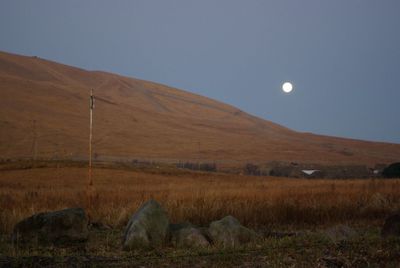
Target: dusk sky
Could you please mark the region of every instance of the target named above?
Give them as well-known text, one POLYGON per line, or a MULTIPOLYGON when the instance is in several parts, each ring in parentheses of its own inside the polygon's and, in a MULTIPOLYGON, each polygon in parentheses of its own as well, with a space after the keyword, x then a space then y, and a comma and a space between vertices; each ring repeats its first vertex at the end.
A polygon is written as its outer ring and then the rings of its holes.
POLYGON ((247 112, 298 131, 369 140, 400 143, 400 103, 400 1, 396 0, 301 0, 275 0, 140 0, 123 1, 75 0, 64 1, 48 0, 27 1, 1 0, 0 5, 0 50, 25 55, 33 55, 90 70, 101 70, 165 84, 212 98, 235 106, 247 112), (294 92, 287 94, 282 92, 281 86, 286 80, 294 83, 294 92))

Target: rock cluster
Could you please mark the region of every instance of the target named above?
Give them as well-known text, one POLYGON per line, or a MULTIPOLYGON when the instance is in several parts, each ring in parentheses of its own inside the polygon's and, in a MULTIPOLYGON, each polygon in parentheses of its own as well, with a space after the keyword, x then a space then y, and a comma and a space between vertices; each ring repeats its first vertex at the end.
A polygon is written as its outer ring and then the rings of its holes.
POLYGON ((167 216, 165 212, 159 204, 155 200, 150 200, 141 207, 131 218, 126 228, 123 240, 123 245, 124 249, 130 249, 148 247, 158 247, 170 241, 175 247, 206 247, 212 244, 224 247, 236 247, 252 241, 257 237, 255 232, 241 225, 239 221, 230 215, 220 220, 212 222, 208 228, 199 228, 189 223, 175 224, 169 224, 167 216))
MULTIPOLYGON (((199 248, 214 245, 225 248, 234 248, 257 240, 258 236, 256 232, 241 225, 237 219, 231 216, 227 216, 219 220, 211 222, 208 227, 197 227, 188 222, 176 224, 170 223, 166 212, 162 206, 154 200, 150 200, 142 205, 131 217, 125 229, 122 240, 122 245, 125 250, 162 247, 167 244, 182 248, 199 248)), ((104 230, 111 228, 106 225, 99 223, 89 223, 85 211, 81 208, 71 208, 63 210, 36 214, 23 220, 15 225, 12 236, 12 240, 15 245, 33 244, 50 245, 66 245, 87 242, 89 234, 88 227, 104 230)), ((355 230, 345 225, 337 225, 325 230, 325 235, 335 243, 353 239, 358 234, 355 230)), ((400 237, 400 212, 387 218, 381 232, 382 237, 400 237)))
MULTIPOLYGON (((257 238, 256 232, 241 225, 239 221, 230 215, 218 220, 210 223, 209 227, 197 227, 189 223, 170 224, 167 213, 161 205, 154 200, 150 200, 142 205, 131 217, 125 229, 122 239, 122 247, 126 250, 149 248, 157 248, 167 244, 182 248, 195 248, 206 247, 214 245, 226 248, 234 248, 250 242, 257 238)), ((73 208, 58 211, 36 214, 19 222, 14 228, 13 235, 13 239, 14 243, 19 244, 29 243, 47 245, 68 244, 87 241, 89 233, 88 227, 102 229, 107 229, 107 226, 97 223, 88 224, 88 219, 84 210, 80 208, 73 208)))

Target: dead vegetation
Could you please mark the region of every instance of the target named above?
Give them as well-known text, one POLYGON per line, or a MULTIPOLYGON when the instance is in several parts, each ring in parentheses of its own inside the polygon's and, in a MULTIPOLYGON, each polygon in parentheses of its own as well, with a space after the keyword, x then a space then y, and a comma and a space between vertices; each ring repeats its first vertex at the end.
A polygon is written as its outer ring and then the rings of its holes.
POLYGON ((38 212, 60 209, 68 207, 86 207, 92 221, 99 221, 115 227, 123 227, 132 213, 136 210, 141 203, 151 198, 158 200, 168 211, 170 218, 173 222, 189 221, 195 224, 204 224, 227 215, 234 215, 246 226, 261 228, 281 226, 311 226, 331 224, 339 222, 382 223, 385 216, 400 208, 400 181, 394 180, 361 179, 349 180, 288 179, 269 177, 258 177, 222 174, 179 171, 174 172, 161 170, 143 171, 108 169, 94 169, 95 188, 92 198, 92 204, 89 208, 86 192, 87 169, 74 167, 17 170, 0 170, 0 233, 10 233, 14 224, 23 218, 38 212))

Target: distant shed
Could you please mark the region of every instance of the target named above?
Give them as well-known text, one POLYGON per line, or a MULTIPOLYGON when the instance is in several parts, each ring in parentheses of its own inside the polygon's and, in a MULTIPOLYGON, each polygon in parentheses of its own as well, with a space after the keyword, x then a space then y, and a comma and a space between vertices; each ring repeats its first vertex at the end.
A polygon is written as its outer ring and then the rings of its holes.
POLYGON ((308 176, 315 174, 313 173, 320 171, 318 170, 303 170, 301 171, 307 175, 310 175, 308 176))
POLYGON ((320 178, 324 177, 324 176, 321 170, 313 169, 308 169, 304 170, 301 170, 302 173, 304 177, 311 178, 320 178))

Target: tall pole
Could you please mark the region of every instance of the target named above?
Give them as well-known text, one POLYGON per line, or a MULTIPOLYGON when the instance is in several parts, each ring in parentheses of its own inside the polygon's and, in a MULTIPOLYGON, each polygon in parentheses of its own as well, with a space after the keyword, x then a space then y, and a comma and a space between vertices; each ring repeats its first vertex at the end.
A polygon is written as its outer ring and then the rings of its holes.
POLYGON ((91 186, 93 185, 92 174, 92 138, 93 120, 93 116, 94 102, 93 89, 91 89, 90 102, 90 125, 89 144, 89 186, 91 186))

